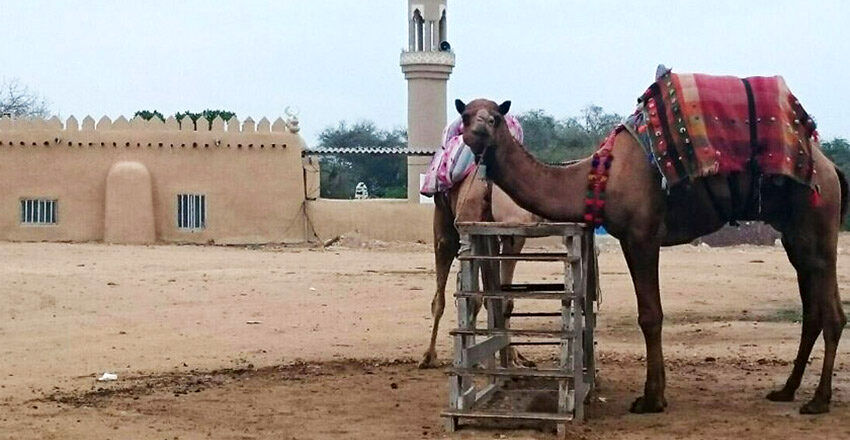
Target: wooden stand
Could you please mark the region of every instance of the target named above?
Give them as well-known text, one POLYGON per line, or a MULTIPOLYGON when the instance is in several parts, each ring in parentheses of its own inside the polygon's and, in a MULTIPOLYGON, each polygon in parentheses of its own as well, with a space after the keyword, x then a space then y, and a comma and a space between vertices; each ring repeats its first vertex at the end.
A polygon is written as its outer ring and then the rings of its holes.
POLYGON ((559 432, 563 432, 567 422, 582 422, 585 417, 585 400, 593 389, 595 377, 594 336, 597 281, 596 258, 593 230, 580 224, 564 223, 516 224, 470 222, 457 224, 461 237, 459 288, 455 295, 458 314, 458 328, 450 332, 454 340, 454 361, 449 373, 449 408, 440 415, 446 418, 448 431, 457 430, 460 419, 537 420, 555 422, 559 432), (485 408, 488 402, 512 378, 545 378, 557 381, 557 412, 535 412, 485 408), (499 262, 507 261, 564 262, 564 283, 538 283, 502 285, 499 279, 499 262), (562 236, 565 247, 563 252, 542 253, 500 254, 497 240, 498 236, 544 237, 562 236), (559 360, 555 368, 521 368, 511 364, 509 347, 519 345, 553 345, 559 347, 559 360), (508 300, 516 301, 522 299, 550 299, 560 306, 555 311, 508 313, 508 300), (561 317, 556 329, 532 329, 510 328, 508 318, 561 317), (487 328, 476 328, 476 316, 483 303, 487 308, 487 328), (479 269, 484 275, 485 286, 479 286, 479 269), (484 376, 486 385, 476 384, 475 378, 484 376))

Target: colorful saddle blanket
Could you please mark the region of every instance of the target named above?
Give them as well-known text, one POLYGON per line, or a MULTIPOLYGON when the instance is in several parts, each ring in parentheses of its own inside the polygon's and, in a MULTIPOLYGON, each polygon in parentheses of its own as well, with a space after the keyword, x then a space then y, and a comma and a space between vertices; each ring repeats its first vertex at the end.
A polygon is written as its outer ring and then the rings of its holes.
MULTIPOLYGON (((439 192, 447 192, 455 184, 461 181, 473 171, 475 165, 474 154, 468 146, 462 142, 463 124, 460 117, 446 126, 443 131, 441 148, 436 151, 426 173, 420 190, 421 194, 429 197, 439 192)), ((517 118, 510 114, 505 116, 505 121, 511 134, 521 143, 523 142, 523 133, 522 128, 517 118)))
POLYGON ((687 179, 720 174, 725 175, 749 169, 762 174, 787 176, 806 185, 810 184, 813 170, 812 149, 817 142, 815 124, 788 88, 781 76, 740 78, 729 76, 715 76, 700 74, 674 74, 668 69, 660 67, 655 81, 639 99, 638 109, 624 124, 639 138, 670 187, 687 179))

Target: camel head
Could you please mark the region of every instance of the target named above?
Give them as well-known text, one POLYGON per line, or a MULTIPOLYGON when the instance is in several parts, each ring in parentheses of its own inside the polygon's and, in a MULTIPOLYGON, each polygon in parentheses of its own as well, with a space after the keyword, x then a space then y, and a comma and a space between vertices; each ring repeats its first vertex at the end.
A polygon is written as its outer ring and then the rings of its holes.
POLYGON ((470 147, 478 161, 488 147, 495 146, 497 130, 505 124, 505 115, 509 112, 511 101, 506 101, 499 105, 492 101, 484 99, 476 99, 467 104, 458 99, 455 103, 457 111, 461 114, 464 126, 463 137, 464 143, 470 147))

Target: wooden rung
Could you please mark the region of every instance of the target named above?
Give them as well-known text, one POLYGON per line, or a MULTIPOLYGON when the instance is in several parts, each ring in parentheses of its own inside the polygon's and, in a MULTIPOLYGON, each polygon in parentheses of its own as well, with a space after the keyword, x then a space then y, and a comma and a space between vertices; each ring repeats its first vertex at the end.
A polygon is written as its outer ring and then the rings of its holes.
POLYGON ((457 298, 479 298, 488 300, 493 299, 545 299, 562 300, 574 298, 576 296, 571 292, 564 291, 560 292, 532 292, 528 293, 522 292, 493 292, 471 291, 463 291, 453 294, 457 298))
POLYGON ((491 255, 487 256, 483 255, 460 255, 457 260, 464 261, 474 260, 483 261, 529 261, 552 262, 557 262, 561 261, 568 262, 572 262, 579 261, 580 257, 565 253, 522 253, 518 254, 511 254, 491 255))
POLYGON ((446 373, 457 375, 478 375, 499 376, 522 377, 553 378, 551 379, 569 379, 573 378, 573 374, 567 371, 550 369, 545 370, 522 368, 450 368, 446 373))
POLYGON ((495 235, 514 235, 528 237, 561 236, 580 236, 587 228, 585 225, 577 223, 524 223, 490 222, 458 222, 456 225, 457 229, 463 234, 492 236, 495 235))
POLYGON ((509 317, 561 317, 563 313, 559 312, 512 312, 509 317))
POLYGON ((561 345, 563 342, 555 341, 513 341, 508 345, 515 346, 542 346, 561 345))
POLYGON ((560 337, 561 339, 565 339, 573 337, 574 333, 570 331, 556 330, 543 330, 521 329, 456 329, 449 332, 450 335, 493 335, 493 336, 506 334, 519 336, 540 337, 560 337))
POLYGON ((500 286, 500 290, 506 292, 536 292, 559 291, 564 291, 568 287, 563 283, 525 283, 521 284, 504 284, 500 286))
POLYGON ((573 416, 569 414, 547 413, 523 412, 516 412, 492 410, 483 411, 477 410, 449 410, 441 413, 442 417, 480 418, 491 419, 514 420, 530 420, 560 422, 568 422, 572 420, 573 416))

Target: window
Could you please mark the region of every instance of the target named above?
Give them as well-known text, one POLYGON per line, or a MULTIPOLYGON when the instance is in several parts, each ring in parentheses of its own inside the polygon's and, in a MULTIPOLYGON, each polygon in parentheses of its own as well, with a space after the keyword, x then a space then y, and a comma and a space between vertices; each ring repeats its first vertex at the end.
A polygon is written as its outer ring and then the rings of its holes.
POLYGON ((21 199, 21 223, 29 225, 52 225, 57 224, 58 218, 57 214, 58 208, 58 204, 57 200, 49 199, 21 199))
POLYGON ((178 194, 177 199, 177 223, 179 229, 205 229, 206 217, 205 195, 201 194, 178 194))

